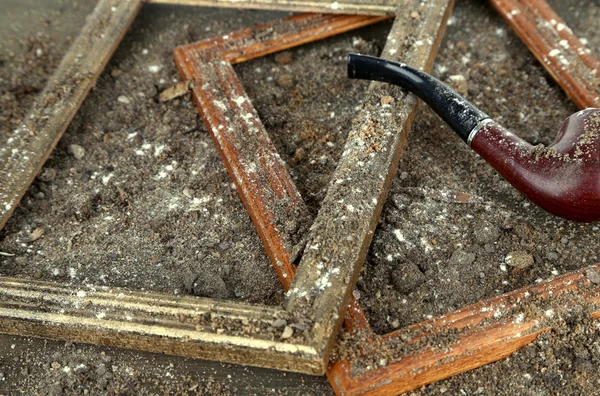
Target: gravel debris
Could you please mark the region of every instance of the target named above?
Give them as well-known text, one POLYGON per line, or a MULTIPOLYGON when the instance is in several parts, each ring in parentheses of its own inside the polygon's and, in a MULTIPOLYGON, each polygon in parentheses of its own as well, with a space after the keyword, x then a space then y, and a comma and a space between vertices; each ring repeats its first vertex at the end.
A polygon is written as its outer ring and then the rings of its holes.
POLYGON ((512 251, 505 257, 505 261, 507 265, 521 269, 527 268, 534 264, 534 257, 526 251, 512 251))
POLYGON ((85 157, 85 150, 82 146, 75 144, 70 144, 68 148, 69 153, 73 155, 76 159, 81 160, 85 157))

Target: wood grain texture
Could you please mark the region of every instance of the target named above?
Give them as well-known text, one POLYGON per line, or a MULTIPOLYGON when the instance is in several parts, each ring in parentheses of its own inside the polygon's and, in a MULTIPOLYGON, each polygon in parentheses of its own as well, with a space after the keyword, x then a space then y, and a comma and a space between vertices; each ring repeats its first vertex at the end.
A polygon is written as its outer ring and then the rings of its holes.
POLYGON ((491 0, 492 4, 546 69, 574 102, 581 108, 593 107, 600 108, 600 63, 580 41, 554 10, 543 0, 491 0))
POLYGON ((401 1, 397 0, 356 0, 352 1, 348 0, 335 1, 327 0, 146 0, 150 3, 195 6, 221 7, 226 8, 249 9, 275 10, 301 12, 341 14, 376 15, 394 15, 401 1))
POLYGON ((130 25, 136 16, 143 2, 142 0, 121 1, 117 0, 100 0, 83 29, 38 97, 24 122, 11 136, 4 147, 0 148, 0 230, 4 226, 29 186, 40 170, 69 124, 130 25))
MULTIPOLYGON (((257 133, 248 133, 245 127, 235 120, 244 119, 248 107, 232 106, 238 97, 228 96, 218 103, 207 99, 198 99, 205 95, 213 95, 222 84, 220 80, 211 82, 210 75, 202 71, 202 62, 215 66, 196 52, 218 58, 217 52, 221 51, 221 59, 236 63, 285 48, 294 43, 303 43, 324 32, 332 35, 344 30, 380 21, 385 18, 375 18, 304 15, 283 20, 276 25, 288 25, 286 30, 281 29, 274 35, 270 24, 227 34, 227 40, 221 36, 175 49, 175 58, 183 77, 192 79, 200 90, 194 90, 194 97, 205 122, 218 147, 225 164, 230 164, 228 168, 233 179, 241 181, 238 190, 254 223, 260 235, 266 231, 265 224, 270 225, 269 234, 262 238, 282 284, 287 291, 295 274, 293 246, 285 242, 292 240, 295 229, 284 225, 305 223, 306 209, 304 203, 280 157, 261 124, 257 133), (235 142, 243 142, 242 147, 260 147, 260 150, 247 150, 251 162, 276 166, 276 171, 266 171, 266 177, 256 177, 257 169, 240 163, 240 150, 232 149, 235 142), (218 112, 226 111, 237 116, 227 120, 227 133, 223 133, 224 129, 212 123, 210 117, 218 112), (272 201, 265 201, 264 197, 283 196, 290 210, 280 211, 279 206, 272 201), (282 195, 275 189, 286 184, 288 195, 282 195), (269 182, 268 175, 275 175, 283 182, 269 182), (303 34, 298 34, 297 28, 302 25, 303 34), (271 34, 261 34, 265 31, 271 34)), ((347 330, 357 327, 368 328, 368 322, 356 300, 352 299, 345 323, 347 330)), ((235 75, 229 74, 227 81, 236 85, 238 95, 242 85, 235 75)), ((225 95, 231 95, 233 91, 227 90, 225 95)), ((256 112, 252 107, 252 115, 256 112)))
POLYGON ((201 298, 169 296, 164 294, 133 292, 118 288, 71 286, 0 277, 0 332, 14 335, 42 337, 126 348, 238 363, 315 374, 322 373, 321 359, 312 347, 287 340, 280 341, 281 330, 272 329, 271 324, 276 318, 289 318, 282 309, 201 298))
MULTIPOLYGON (((315 348, 327 358, 344 317, 349 301, 379 218, 391 180, 395 173, 416 111, 417 101, 415 97, 394 87, 377 83, 372 83, 357 121, 349 133, 345 147, 317 217, 311 228, 309 238, 292 285, 288 294, 286 309, 299 315, 309 311, 315 319, 312 330, 312 336, 316 342, 315 348), (391 104, 383 97, 396 98, 391 104)), ((419 17, 397 16, 381 56, 395 60, 399 59, 421 69, 430 70, 445 29, 447 19, 451 13, 453 1, 437 0, 425 3, 417 0, 403 0, 399 6, 399 10, 413 10, 419 17)))
MULTIPOLYGON (((236 362, 290 370, 317 373, 322 371, 320 356, 310 345, 277 341, 268 325, 273 317, 286 317, 287 313, 276 309, 203 299, 181 298, 159 294, 133 293, 123 290, 94 290, 4 278, 0 278, 0 332, 39 336, 236 362), (235 334, 251 324, 256 324, 256 334, 235 334)), ((596 288, 585 280, 583 273, 575 273, 549 283, 528 288, 479 303, 380 337, 374 335, 368 327, 368 323, 355 302, 348 311, 355 319, 353 327, 362 331, 362 340, 368 340, 359 359, 334 361, 327 372, 337 394, 397 394, 504 357, 533 340, 552 325, 550 312, 558 312, 571 304, 587 305, 593 318, 600 318, 599 299, 596 288), (395 351, 396 357, 382 368, 375 363, 367 370, 364 363, 379 362, 380 351, 395 351), (434 347, 423 341, 432 337, 439 343, 434 347)), ((288 264, 302 242, 293 244, 293 227, 283 227, 276 223, 282 233, 281 245, 288 264)), ((228 63, 235 63, 273 51, 259 44, 249 56, 233 48, 227 56, 228 63)), ((293 198, 295 186, 278 183, 262 183, 261 188, 270 187, 271 197, 279 198, 275 191, 293 198)), ((290 265, 281 270, 281 280, 292 278, 294 267, 290 265)), ((278 219, 288 221, 303 212, 294 209, 278 219)), ((195 0, 155 0, 164 2, 193 4, 195 0)), ((371 96, 381 91, 381 85, 371 86, 371 96)), ((291 207, 302 207, 302 199, 291 203, 291 207)), ((229 70, 221 78, 236 77, 229 70)), ((266 178, 281 181, 282 177, 271 175, 266 178)), ((273 32, 267 28, 258 32, 269 35, 273 32)), ((379 103, 375 100, 369 104, 377 109, 379 103)), ((228 94, 240 93, 233 87, 228 94)), ((403 113, 399 118, 411 119, 403 113)), ((10 214, 3 214, 4 223, 10 214)))
MULTIPOLYGON (((291 317, 286 311, 232 302, 224 303, 217 300, 180 300, 168 295, 133 293, 116 290, 116 297, 91 290, 75 290, 70 286, 0 278, 0 332, 61 339, 225 361, 313 374, 324 374, 326 362, 302 333, 283 339, 282 329, 270 326, 274 319, 284 319, 292 325, 302 318, 291 317)), ((311 15, 290 17, 287 22, 244 30, 233 35, 238 41, 238 47, 225 42, 208 41, 201 44, 211 48, 203 54, 212 66, 205 69, 212 81, 217 81, 224 90, 204 99, 220 110, 223 105, 219 100, 226 100, 243 110, 238 126, 256 138, 254 146, 246 146, 240 139, 222 148, 239 160, 251 177, 247 180, 231 165, 232 174, 240 176, 238 187, 254 191, 241 195, 259 198, 251 203, 254 212, 268 211, 274 215, 261 225, 265 244, 278 247, 272 256, 291 268, 291 253, 303 247, 300 239, 294 237, 302 234, 298 219, 305 217, 303 204, 280 158, 269 153, 276 153, 266 134, 260 132, 260 122, 230 64, 275 51, 273 47, 283 49, 373 23, 389 17, 311 15), (255 190, 262 183, 269 186, 268 192, 255 190)), ((30 119, 45 126, 42 133, 26 125, 10 143, 25 146, 33 142, 37 145, 27 149, 36 156, 33 161, 24 161, 24 166, 36 167, 35 173, 25 167, 19 182, 26 188, 75 113, 126 28, 117 1, 102 1, 67 55, 32 113, 30 119), (73 83, 72 75, 78 76, 82 69, 93 71, 73 83), (84 57, 86 48, 93 56, 84 57), (35 114, 45 114, 39 121, 35 114)), ((217 130, 232 114, 214 113, 217 130)), ((8 151, 7 167, 20 159, 15 151, 8 151)), ((16 190, 17 186, 4 186, 9 194, 16 190)), ((130 10, 128 24, 135 14, 130 10)))
POLYGON ((206 125, 264 245, 284 288, 288 290, 295 271, 293 260, 303 246, 303 240, 310 217, 302 199, 284 163, 271 141, 258 115, 231 65, 271 53, 327 37, 380 21, 387 17, 343 16, 312 14, 304 14, 239 31, 175 49, 175 61, 184 79, 194 80, 193 96, 206 125))
POLYGON ((337 362, 329 370, 335 374, 336 379, 333 383, 339 395, 396 395, 506 357, 536 339, 538 335, 560 323, 554 321, 573 307, 582 308, 594 318, 600 317, 600 289, 586 278, 586 269, 553 280, 507 293, 407 327, 380 337, 369 343, 360 344, 362 359, 337 362), (381 365, 381 359, 385 359, 387 364, 381 365))
MULTIPOLYGON (((334 361, 327 372, 331 382, 338 394, 395 394, 419 387, 506 357, 533 341, 541 333, 550 329, 550 312, 560 313, 554 310, 569 305, 558 299, 562 293, 575 292, 570 301, 579 306, 593 302, 592 294, 583 301, 589 282, 579 282, 582 273, 567 276, 550 283, 507 294, 433 319, 381 337, 376 336, 370 331, 365 317, 356 306, 350 310, 361 323, 354 329, 360 329, 361 339, 353 346, 361 348, 362 357, 354 359, 334 361), (383 355, 387 361, 389 351, 398 359, 383 367, 377 366, 383 355), (541 311, 539 299, 546 299, 546 308, 541 311), (537 312, 526 317, 523 312, 533 311, 537 305, 537 312), (433 345, 424 342, 433 338, 437 344, 433 345), (368 364, 372 365, 370 369, 363 368, 368 364)), ((269 190, 269 186, 263 183, 259 188, 269 190)))

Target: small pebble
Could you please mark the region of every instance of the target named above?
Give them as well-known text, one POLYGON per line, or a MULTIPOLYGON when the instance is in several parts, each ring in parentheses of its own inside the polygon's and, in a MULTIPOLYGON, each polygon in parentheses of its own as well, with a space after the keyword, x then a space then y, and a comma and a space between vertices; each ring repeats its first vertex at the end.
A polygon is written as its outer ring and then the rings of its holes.
POLYGON ((150 65, 148 68, 148 70, 152 73, 158 73, 162 68, 162 66, 158 65, 150 65))
POLYGON ((288 326, 287 325, 284 329, 280 338, 282 339, 286 339, 290 338, 293 334, 294 331, 293 331, 292 327, 288 326))
POLYGON ((396 267, 391 274, 391 282, 394 289, 400 293, 408 294, 415 290, 420 285, 426 281, 426 277, 420 270, 417 265, 411 262, 398 262, 396 267))
POLYGON ((593 283, 594 284, 600 284, 600 273, 599 273, 593 269, 590 269, 586 270, 585 274, 589 281, 593 283))
POLYGON ((293 77, 289 74, 283 74, 278 77, 276 81, 277 85, 278 85, 283 88, 290 88, 294 86, 294 81, 293 77))
POLYGON ((82 146, 75 144, 70 144, 67 151, 77 159, 80 160, 84 158, 85 154, 85 150, 82 146))
POLYGON ((394 98, 392 96, 386 95, 381 98, 381 104, 384 105, 388 105, 393 103, 394 102, 394 98))
POLYGON ((534 264, 534 259, 532 255, 527 252, 523 251, 513 251, 508 254, 505 258, 505 263, 510 266, 522 269, 526 268, 534 264))
POLYGON ((53 180, 56 176, 56 171, 52 168, 44 167, 40 173, 37 177, 42 181, 47 182, 53 180))
POLYGON ((573 368, 576 372, 583 373, 589 373, 593 372, 596 367, 595 366, 589 359, 587 359, 579 357, 575 357, 574 361, 573 362, 573 368))
POLYGON ((118 103, 119 102, 125 104, 130 104, 131 102, 131 100, 126 96, 122 95, 117 98, 118 103))
POLYGON ((191 79, 187 81, 178 83, 166 89, 160 93, 159 98, 159 102, 165 102, 182 96, 188 93, 192 82, 191 79))
POLYGON ((463 75, 453 75, 449 77, 449 78, 451 82, 451 86, 459 93, 464 96, 468 96, 468 87, 466 79, 463 75))
POLYGON ((448 263, 449 266, 463 267, 471 265, 475 260, 477 256, 473 253, 467 252, 463 250, 455 250, 449 260, 448 263))
POLYGON ((279 53, 275 55, 275 62, 280 65, 284 65, 290 63, 293 59, 293 54, 289 51, 285 51, 279 53))
POLYGON ((472 197, 472 195, 467 193, 462 192, 458 192, 454 194, 454 201, 458 203, 468 203, 471 201, 472 197))
POLYGON ((219 246, 220 250, 225 251, 229 249, 231 245, 229 243, 225 242, 220 242, 218 246, 219 246))
POLYGON ((106 372, 106 366, 102 363, 98 365, 95 371, 98 376, 101 376, 105 374, 106 372))
POLYGON ((184 286, 187 292, 197 296, 222 299, 230 297, 231 293, 223 279, 219 275, 207 273, 203 271, 200 271, 196 274, 188 274, 184 279, 184 286))
POLYGON ((303 323, 295 323, 291 325, 291 327, 299 330, 304 331, 308 329, 310 327, 307 324, 303 323))
POLYGON ((306 156, 306 152, 304 148, 301 147, 296 150, 292 159, 292 163, 297 163, 303 160, 306 156))
POLYGON ((60 369, 61 365, 59 362, 58 362, 55 361, 51 363, 51 367, 54 369, 60 369))
POLYGON ((496 250, 495 244, 489 243, 485 245, 484 246, 484 251, 487 253, 494 253, 496 250))
MULTIPOLYGON (((106 355, 105 352, 101 352, 101 360, 105 363, 111 363, 112 361, 112 357, 106 355)), ((113 371, 116 371, 114 368, 113 369, 113 371)))
POLYGON ((497 241, 500 236, 500 232, 499 228, 492 224, 486 221, 484 221, 477 226, 475 230, 474 235, 476 241, 482 244, 491 244, 497 241))
POLYGON ((546 253, 546 257, 549 261, 553 261, 553 262, 557 261, 559 257, 557 253, 553 251, 550 251, 546 253))
POLYGON ((275 328, 281 328, 287 325, 287 321, 285 319, 279 318, 280 319, 276 319, 270 324, 275 328))
POLYGON ((29 239, 29 241, 32 242, 36 241, 44 235, 45 231, 43 228, 37 228, 30 234, 29 239))

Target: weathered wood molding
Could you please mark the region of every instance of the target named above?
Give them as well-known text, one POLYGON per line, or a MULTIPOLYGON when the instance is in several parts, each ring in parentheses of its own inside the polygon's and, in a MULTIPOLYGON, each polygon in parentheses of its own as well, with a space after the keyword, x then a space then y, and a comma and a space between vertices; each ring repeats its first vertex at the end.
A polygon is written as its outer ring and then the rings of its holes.
POLYGON ((289 289, 295 270, 293 259, 303 246, 303 240, 310 217, 302 199, 283 161, 277 152, 233 68, 232 64, 255 58, 334 35, 383 20, 388 17, 348 16, 304 14, 286 18, 280 21, 242 30, 175 49, 175 60, 184 80, 194 80, 193 96, 205 124, 238 191, 285 289, 289 289))
POLYGON ((402 0, 357 0, 353 1, 345 0, 336 1, 326 0, 146 0, 150 3, 193 6, 221 7, 225 8, 248 9, 273 10, 301 12, 340 14, 375 15, 393 15, 401 4, 402 0))
MULTIPOLYGON (((331 361, 327 374, 337 394, 346 395, 379 394, 389 395, 407 391, 506 357, 535 340, 538 335, 551 329, 553 312, 559 315, 566 299, 576 306, 587 305, 592 311, 598 307, 597 291, 582 276, 582 272, 562 277, 554 281, 506 294, 408 327, 380 337, 373 333, 364 314, 355 300, 351 302, 345 322, 345 342, 336 358, 331 361), (434 347, 426 341, 435 339, 434 347), (347 353, 353 350, 356 354, 347 353)), ((265 242, 267 250, 274 250, 273 243, 284 254, 280 257, 292 257, 289 244, 282 242, 291 239, 290 230, 282 225, 302 220, 297 215, 305 210, 297 192, 290 204, 296 208, 278 214, 276 205, 246 206, 255 223, 270 223, 269 219, 279 217, 273 226, 277 237, 265 242)), ((266 148, 259 154, 263 158, 271 158, 269 162, 278 163, 279 157, 272 145, 264 145, 265 135, 249 133, 238 125, 228 134, 221 133, 217 124, 204 120, 219 146, 234 145, 236 141, 255 146, 262 145, 266 148)), ((293 183, 269 183, 265 177, 251 184, 252 189, 238 189, 244 201, 260 200, 260 197, 277 195, 275 187, 284 184, 289 186, 290 191, 297 191, 293 183)), ((240 54, 234 34, 229 34, 229 40, 207 41, 189 46, 186 50, 194 48, 207 52, 212 46, 215 51, 221 46, 235 47, 228 56, 238 62, 240 54)), ((235 106, 236 93, 229 90, 229 95, 222 102, 230 119, 242 119, 252 109, 235 106)), ((285 288, 289 287, 295 269, 294 265, 279 266, 272 256, 273 263, 285 288)), ((252 179, 256 170, 238 164, 232 177, 244 180, 252 179)), ((239 150, 233 152, 221 150, 224 163, 237 163, 239 150)), ((197 102, 202 114, 215 113, 214 104, 206 100, 197 102)), ((202 78, 209 78, 206 90, 214 91, 214 82, 200 68, 195 71, 202 78)), ((279 168, 283 173, 277 177, 291 181, 285 168, 279 168)), ((258 162, 259 155, 253 154, 252 161, 258 162)), ((600 310, 591 315, 600 317, 600 310)), ((185 59, 180 53, 177 59, 185 59)), ((231 80, 236 75, 228 75, 231 80)))
MULTIPOLYGON (((236 302, 223 302, 216 300, 180 298, 161 294, 133 293, 117 289, 76 288, 70 285, 53 284, 0 277, 0 331, 11 334, 37 336, 182 355, 315 374, 324 374, 327 361, 312 345, 308 330, 311 317, 298 318, 279 308, 269 308, 236 302), (274 320, 283 320, 287 326, 274 326, 274 320), (295 328, 292 335, 283 333, 295 328)), ((19 169, 21 177, 18 185, 1 186, 9 193, 23 192, 33 179, 73 116, 110 55, 108 48, 114 49, 125 31, 123 12, 114 1, 101 1, 90 20, 53 77, 32 112, 34 122, 38 114, 48 114, 41 117, 43 134, 27 125, 21 131, 24 135, 15 138, 9 143, 27 147, 33 142, 39 146, 29 148, 39 155, 19 169), (81 68, 92 71, 76 86, 67 85, 73 80, 68 76, 79 75, 81 68), (90 45, 91 57, 83 58, 85 45, 90 45), (58 97, 51 95, 64 87, 66 93, 58 97), (97 34, 99 42, 88 41, 97 34), (99 47, 105 51, 98 55, 99 47), (56 99, 51 106, 47 102, 56 99)), ((306 15, 289 17, 286 22, 276 21, 274 26, 266 25, 244 31, 237 36, 246 47, 236 53, 231 46, 224 46, 223 54, 227 66, 215 70, 222 79, 236 78, 230 63, 273 52, 269 47, 280 37, 280 50, 370 24, 389 17, 306 15)), ((255 209, 265 208, 277 212, 301 208, 302 202, 290 178, 286 179, 285 166, 280 159, 260 155, 256 167, 264 171, 260 174, 275 193, 264 197, 255 209)), ((291 259, 287 252, 302 244, 292 238, 283 239, 281 235, 275 235, 268 242, 274 245, 279 244, 283 260, 290 267, 291 259)), ((234 98, 242 104, 243 87, 227 85, 227 94, 240 93, 234 98)), ((260 154, 270 143, 265 133, 257 149, 260 154)), ((19 159, 12 150, 5 166, 19 159)), ((255 120, 243 125, 254 128, 259 117, 254 113, 255 120)), ((258 179, 253 179, 244 185, 251 190, 258 179)), ((130 23, 134 16, 133 9, 127 9, 130 23)), ((302 209, 294 213, 295 218, 302 218, 302 209)), ((276 225, 281 216, 268 220, 276 225)), ((272 224, 265 222, 265 229, 272 230, 272 224)), ((251 154, 246 148, 242 155, 251 154)))
POLYGON ((122 1, 118 0, 100 0, 81 32, 40 94, 23 122, 0 149, 0 229, 2 229, 24 194, 42 167, 84 100, 140 9, 143 1, 139 0, 122 1))
POLYGON ((0 277, 0 332, 14 335, 42 337, 209 359, 317 374, 322 372, 321 360, 314 349, 305 343, 279 339, 283 329, 273 329, 272 324, 275 319, 289 319, 285 312, 278 308, 191 297, 177 297, 165 294, 132 292, 124 289, 104 287, 64 285, 0 277))
MULTIPOLYGON (((570 309, 577 307, 595 318, 600 318, 600 288, 589 281, 586 274, 590 269, 586 269, 476 303, 458 310, 407 327, 382 336, 376 336, 370 343, 358 342, 366 337, 359 331, 347 335, 341 358, 333 363, 328 375, 336 380, 331 382, 338 395, 391 395, 409 391, 430 383, 479 367, 506 357, 535 340, 541 333, 551 330, 570 309), (343 358, 344 353, 352 356, 361 355, 360 359, 343 358)), ((600 265, 592 268, 599 271, 600 265)))
MULTIPOLYGON (((218 131, 225 120, 235 129, 213 135, 285 288, 292 287, 287 309, 155 293, 139 293, 116 288, 63 285, 0 277, 0 333, 45 337, 203 358, 316 374, 322 374, 367 248, 414 115, 415 97, 377 83, 371 85, 359 122, 352 131, 317 221, 313 226, 298 275, 291 284, 295 269, 292 260, 303 246, 302 225, 306 210, 301 198, 234 73, 231 64, 373 23, 375 19, 362 16, 350 17, 317 15, 288 17, 294 27, 264 25, 230 34, 230 41, 218 38, 195 45, 193 57, 179 59, 182 73, 199 74, 211 79, 221 79, 222 92, 206 95, 198 85, 193 89, 201 111, 207 112, 207 124, 218 131), (272 321, 282 319, 289 325, 300 324, 290 337, 282 337, 283 329, 272 321), (259 148, 253 153, 238 145, 242 138, 259 148), (225 63, 213 68, 201 63, 219 59, 225 63), (211 99, 223 100, 224 110, 211 99), (257 133, 251 136, 241 136, 249 131, 257 133), (352 228, 353 234, 341 232, 352 228)), ((338 395, 397 394, 503 358, 554 326, 553 320, 571 306, 583 307, 594 318, 600 318, 600 289, 588 281, 584 270, 484 301, 380 337, 374 334, 355 300, 347 310, 344 344, 326 371, 338 395)), ((63 133, 140 8, 142 0, 101 0, 23 124, 0 150, 0 229, 5 223, 63 133)), ((454 1, 435 0, 427 3, 414 0, 343 2, 261 0, 149 0, 161 3, 359 14, 390 15, 400 9, 382 56, 393 59, 402 55, 402 61, 429 71, 454 1), (418 18, 405 16, 405 9, 417 10, 418 18)), ((543 0, 491 0, 579 106, 598 105, 598 63, 543 0)))
MULTIPOLYGON (((316 349, 328 357, 334 340, 330 335, 338 332, 373 235, 392 179, 396 172, 417 108, 417 97, 386 84, 372 83, 357 121, 349 133, 345 147, 317 217, 310 230, 310 235, 289 294, 286 309, 291 312, 311 311, 316 319, 313 329, 313 336, 318 342, 316 349)), ((399 6, 399 10, 412 10, 414 14, 396 18, 382 53, 383 57, 393 60, 398 60, 424 70, 430 70, 445 30, 446 22, 451 13, 453 1, 439 0, 424 2, 416 0, 404 0, 399 6)))
POLYGON ((492 4, 540 62, 578 107, 582 108, 595 107, 600 108, 600 63, 591 52, 575 35, 554 10, 543 0, 491 0, 492 4))

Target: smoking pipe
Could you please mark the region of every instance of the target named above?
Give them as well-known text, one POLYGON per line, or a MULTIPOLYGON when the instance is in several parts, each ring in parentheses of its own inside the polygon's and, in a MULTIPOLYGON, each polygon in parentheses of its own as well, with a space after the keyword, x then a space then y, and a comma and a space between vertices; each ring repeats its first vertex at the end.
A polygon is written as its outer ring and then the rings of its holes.
POLYGON ((590 108, 577 112, 566 119, 553 143, 549 147, 531 145, 506 129, 445 84, 428 74, 403 64, 369 56, 350 54, 348 61, 348 74, 350 78, 380 81, 397 85, 413 93, 425 102, 476 152, 482 157, 513 186, 530 200, 547 211, 570 220, 588 222, 600 220, 600 109, 590 108))

